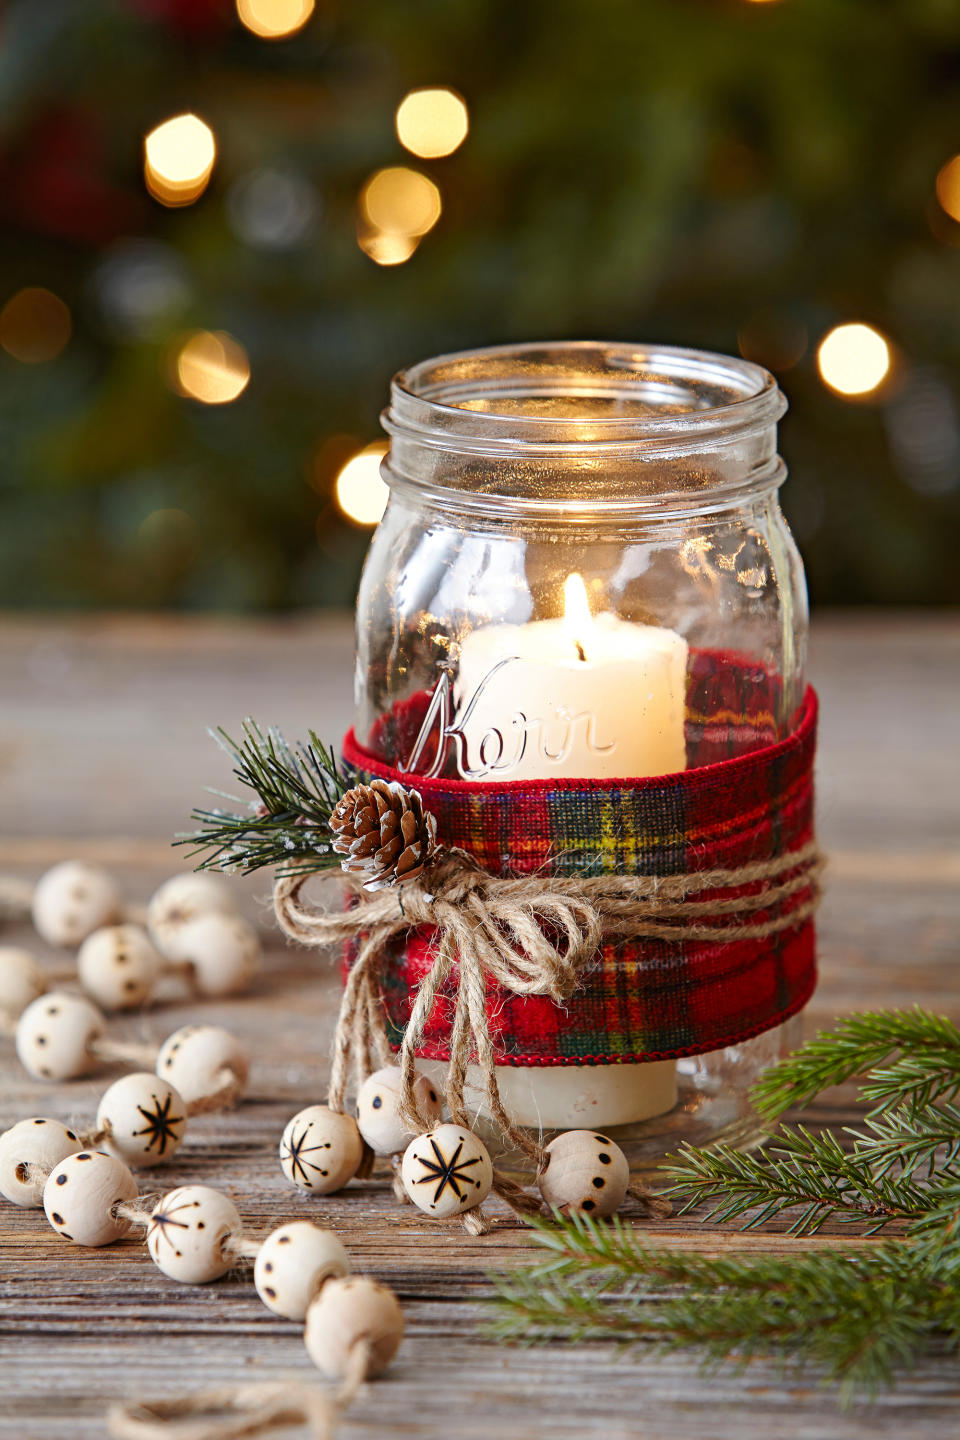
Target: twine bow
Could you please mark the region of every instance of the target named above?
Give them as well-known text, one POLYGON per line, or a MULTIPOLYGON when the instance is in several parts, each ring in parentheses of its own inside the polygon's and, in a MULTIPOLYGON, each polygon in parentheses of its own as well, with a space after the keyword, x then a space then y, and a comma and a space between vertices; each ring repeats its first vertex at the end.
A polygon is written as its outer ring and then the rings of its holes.
POLYGON ((380 989, 380 972, 392 940, 421 926, 435 931, 431 965, 421 982, 401 1046, 402 1111, 418 1131, 426 1128, 414 1091, 416 1052, 443 986, 453 981, 453 1009, 445 1096, 454 1122, 469 1127, 464 1098, 467 1067, 472 1052, 482 1076, 488 1113, 513 1145, 540 1164, 541 1146, 511 1122, 501 1103, 487 1013, 487 991, 496 985, 516 995, 544 995, 561 1004, 570 997, 605 937, 699 939, 720 942, 766 937, 805 922, 818 903, 817 875, 821 862, 814 842, 774 858, 728 869, 662 877, 566 876, 495 877, 464 852, 444 848, 422 875, 398 888, 357 896, 357 903, 344 913, 320 910, 302 898, 304 875, 278 878, 273 898, 279 923, 288 936, 311 947, 361 940, 347 980, 336 1034, 329 1098, 330 1107, 342 1110, 351 1058, 361 1078, 391 1059, 380 989), (807 895, 790 908, 755 921, 748 917, 759 911, 776 911, 781 901, 805 891, 807 895), (710 892, 715 898, 691 901, 688 896, 710 892), (750 894, 731 893, 759 883, 750 894))

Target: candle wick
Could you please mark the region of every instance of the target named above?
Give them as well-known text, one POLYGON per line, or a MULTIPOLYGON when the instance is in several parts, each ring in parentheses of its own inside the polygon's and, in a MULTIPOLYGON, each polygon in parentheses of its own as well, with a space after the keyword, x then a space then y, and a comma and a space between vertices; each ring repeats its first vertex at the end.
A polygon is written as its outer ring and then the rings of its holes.
POLYGON ((587 659, 584 648, 579 641, 575 641, 575 644, 579 660, 585 663, 587 659))

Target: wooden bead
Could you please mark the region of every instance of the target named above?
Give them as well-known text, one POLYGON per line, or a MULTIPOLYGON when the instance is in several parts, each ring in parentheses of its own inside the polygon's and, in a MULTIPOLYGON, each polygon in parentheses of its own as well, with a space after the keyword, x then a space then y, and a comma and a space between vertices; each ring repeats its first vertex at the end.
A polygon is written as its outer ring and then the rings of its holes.
MULTIPOLYGON (((400 1116, 400 1101, 402 1086, 402 1072, 399 1066, 389 1066, 374 1072, 362 1084, 357 1095, 356 1112, 357 1122, 361 1135, 377 1155, 394 1155, 404 1150, 416 1133, 400 1116)), ((413 1086, 421 1114, 429 1125, 441 1118, 443 1101, 433 1081, 419 1071, 413 1086)))
POLYGON ((34 1000, 22 1014, 17 1024, 15 1041, 18 1057, 28 1072, 36 1078, 61 1080, 75 1078, 89 1072, 97 1063, 89 1048, 93 1040, 102 1035, 105 1027, 104 1017, 90 1001, 81 996, 54 990, 34 1000))
POLYGON ((215 1026, 186 1026, 176 1031, 163 1043, 157 1058, 156 1073, 170 1082, 188 1105, 214 1095, 227 1084, 231 1072, 235 1075, 241 1089, 245 1085, 249 1068, 248 1054, 242 1044, 226 1030, 215 1026))
POLYGON ((150 997, 163 964, 160 956, 141 927, 132 923, 98 929, 84 941, 77 955, 78 978, 85 991, 103 1008, 109 1010, 123 1010, 141 1007, 150 997))
POLYGON ((112 1212, 115 1205, 135 1199, 138 1192, 136 1182, 125 1164, 118 1158, 99 1151, 82 1150, 65 1158, 51 1173, 44 1188, 43 1203, 48 1220, 56 1232, 64 1238, 85 1247, 100 1247, 119 1239, 129 1232, 131 1221, 116 1217, 112 1212))
POLYGON ((402 1310, 393 1292, 369 1278, 358 1276, 329 1280, 307 1309, 304 1341, 311 1359, 320 1371, 330 1379, 341 1379, 347 1371, 352 1348, 362 1340, 370 1346, 365 1376, 370 1378, 384 1370, 396 1353, 404 1335, 404 1322, 402 1310))
POLYGON ((83 1147, 78 1135, 57 1120, 45 1117, 22 1120, 0 1135, 0 1192, 11 1202, 24 1208, 40 1208, 43 1204, 43 1193, 47 1176, 65 1158, 80 1151, 83 1147))
POLYGON ((112 878, 104 869, 78 861, 65 861, 47 871, 36 884, 32 904, 32 916, 34 924, 41 937, 51 945, 68 948, 76 947, 95 930, 120 920, 122 912, 121 896, 112 878))
POLYGON ((615 1143, 601 1133, 588 1130, 574 1130, 557 1135, 546 1148, 547 1164, 538 1181, 540 1191, 546 1203, 566 1213, 581 1212, 601 1216, 612 1214, 625 1200, 630 1178, 629 1165, 623 1152, 615 1143))
POLYGON ((152 896, 147 909, 147 928, 154 945, 166 958, 176 961, 184 958, 177 953, 179 933, 186 924, 201 915, 212 912, 232 914, 235 910, 231 894, 223 882, 210 875, 188 873, 176 876, 165 882, 152 896))
POLYGON ((169 1159, 178 1148, 186 1128, 187 1110, 182 1098, 170 1083, 152 1072, 134 1072, 115 1081, 102 1096, 96 1116, 97 1129, 109 1131, 104 1146, 131 1166, 150 1167, 169 1159))
POLYGON ((273 1312, 294 1320, 303 1321, 310 1303, 329 1279, 348 1275, 352 1268, 348 1254, 336 1235, 309 1222, 299 1221, 281 1226, 268 1235, 258 1252, 254 1269, 254 1283, 261 1300, 273 1312))
POLYGON ((46 984, 41 970, 34 956, 28 950, 17 947, 0 946, 0 1015, 15 1021, 31 1002, 45 992, 46 984))
POLYGON ((332 1193, 343 1187, 356 1173, 363 1155, 363 1143, 356 1123, 351 1116, 333 1111, 326 1106, 316 1105, 301 1110, 288 1123, 282 1135, 279 1150, 281 1167, 286 1178, 299 1188, 320 1195, 332 1193))
POLYGON ((195 986, 206 997, 220 997, 245 990, 259 967, 261 955, 259 938, 251 926, 239 916, 210 912, 199 916, 183 925, 178 932, 176 946, 178 962, 192 964, 195 986))
POLYGON ((150 1255, 160 1270, 172 1279, 189 1284, 204 1284, 219 1278, 237 1262, 235 1256, 224 1252, 225 1242, 232 1236, 238 1236, 242 1229, 241 1219, 231 1199, 222 1192, 204 1185, 192 1185, 176 1189, 163 1196, 151 1213, 146 1239, 150 1255))
POLYGON ((444 1219, 462 1213, 481 1204, 491 1190, 493 1178, 492 1162, 484 1144, 473 1132, 449 1122, 415 1138, 406 1149, 401 1166, 401 1177, 407 1194, 414 1204, 433 1218, 444 1219))

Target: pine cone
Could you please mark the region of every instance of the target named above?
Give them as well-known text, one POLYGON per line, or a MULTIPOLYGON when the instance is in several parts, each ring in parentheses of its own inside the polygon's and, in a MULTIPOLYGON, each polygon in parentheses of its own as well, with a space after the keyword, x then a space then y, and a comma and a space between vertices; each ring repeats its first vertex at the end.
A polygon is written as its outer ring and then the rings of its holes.
POLYGON ((432 814, 424 810, 420 793, 396 783, 375 779, 368 785, 359 785, 346 792, 333 810, 329 824, 336 837, 333 846, 335 852, 346 857, 340 862, 345 872, 364 876, 364 889, 375 890, 418 877, 436 849, 436 820, 432 814))

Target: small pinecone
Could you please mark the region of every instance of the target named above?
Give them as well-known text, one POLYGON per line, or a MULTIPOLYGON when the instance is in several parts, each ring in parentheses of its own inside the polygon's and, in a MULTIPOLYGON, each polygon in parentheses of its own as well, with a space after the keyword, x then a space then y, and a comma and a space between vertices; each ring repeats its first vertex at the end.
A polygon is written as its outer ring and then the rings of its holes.
POLYGON ((345 793, 332 812, 329 824, 336 837, 333 846, 335 852, 346 857, 340 862, 344 871, 366 877, 362 881, 364 889, 375 890, 418 877, 436 849, 436 820, 432 814, 424 810, 420 794, 397 783, 375 779, 368 785, 356 786, 345 793))

